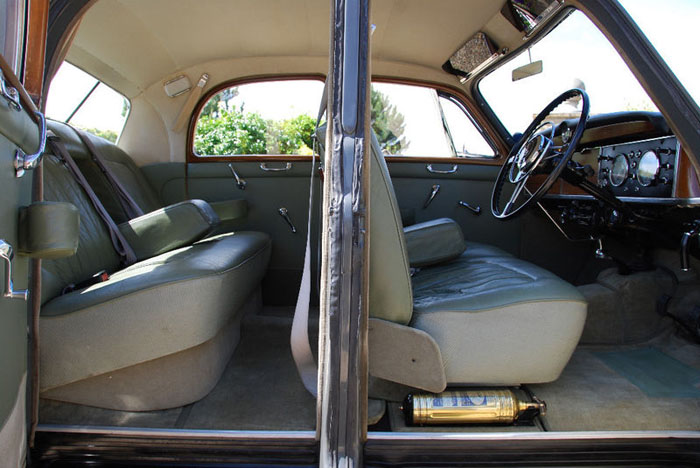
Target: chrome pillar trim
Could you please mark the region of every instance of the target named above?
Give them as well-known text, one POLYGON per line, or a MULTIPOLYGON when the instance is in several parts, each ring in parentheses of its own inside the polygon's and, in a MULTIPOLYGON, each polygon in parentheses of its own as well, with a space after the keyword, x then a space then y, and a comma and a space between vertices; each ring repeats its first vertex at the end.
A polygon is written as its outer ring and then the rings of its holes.
POLYGON ((230 162, 227 166, 228 166, 235 180, 236 186, 241 190, 245 190, 247 183, 243 178, 241 178, 230 162))
POLYGON ((260 164, 260 169, 267 172, 278 172, 287 171, 291 170, 293 166, 291 162, 287 162, 284 166, 280 167, 271 167, 266 164, 268 163, 263 162, 261 163, 260 164))
POLYGON ((428 164, 426 167, 427 171, 431 173, 438 174, 449 174, 456 173, 458 169, 458 165, 453 165, 451 169, 445 170, 433 169, 432 164, 428 164))
POLYGON ((35 169, 39 164, 44 153, 47 135, 46 117, 40 112, 34 112, 38 120, 40 129, 40 139, 38 151, 31 155, 26 155, 21 149, 17 149, 15 155, 14 165, 16 173, 16 177, 19 178, 23 176, 27 170, 35 169))
POLYGON ((280 207, 282 208, 279 208, 278 212, 282 218, 286 221, 290 228, 292 233, 297 233, 297 230, 290 218, 289 215, 288 209, 284 207, 280 207))
POLYGON ((0 256, 5 262, 4 272, 5 274, 5 282, 3 296, 4 298, 28 300, 28 290, 14 290, 12 278, 12 261, 14 257, 14 254, 12 246, 4 240, 0 239, 0 256))

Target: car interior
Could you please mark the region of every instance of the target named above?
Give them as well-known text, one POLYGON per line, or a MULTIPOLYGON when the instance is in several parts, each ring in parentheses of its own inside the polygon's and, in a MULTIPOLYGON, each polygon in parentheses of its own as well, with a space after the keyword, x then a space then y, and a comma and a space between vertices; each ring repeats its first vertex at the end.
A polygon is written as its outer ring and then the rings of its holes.
MULTIPOLYGON (((572 83, 569 76, 535 92, 523 87, 538 77, 515 78, 514 66, 532 63, 536 50, 574 21, 589 21, 573 2, 542 2, 556 6, 529 17, 536 25, 524 30, 518 2, 389 0, 371 2, 372 139, 366 144, 370 157, 370 221, 368 430, 386 432, 495 432, 700 430, 700 288, 698 248, 700 189, 695 163, 659 110, 642 106, 610 110, 597 104, 608 96, 589 80, 572 83), (536 417, 492 423, 417 422, 406 414, 419 396, 473 389, 510 392, 523 402, 540 405, 536 417), (523 116, 521 121, 502 116, 502 108, 523 116)), ((312 352, 317 356, 323 200, 308 193, 322 188, 327 126, 316 119, 329 62, 329 2, 316 0, 277 1, 101 0, 89 2, 58 43, 46 84, 48 138, 43 157, 43 195, 48 207, 41 227, 59 238, 75 238, 78 245, 58 245, 52 259, 42 260, 38 430, 77 426, 132 428, 263 431, 315 431, 317 399, 307 391, 294 363, 290 340, 309 234, 311 294, 308 330, 312 352), (116 95, 117 131, 101 132, 109 96, 116 95), (303 120, 277 110, 275 128, 260 106, 280 109, 287 100, 303 120), (48 208, 54 202, 70 203, 72 216, 48 208), (260 130, 268 146, 256 147, 251 135, 260 130), (215 124, 227 121, 223 136, 215 124)))

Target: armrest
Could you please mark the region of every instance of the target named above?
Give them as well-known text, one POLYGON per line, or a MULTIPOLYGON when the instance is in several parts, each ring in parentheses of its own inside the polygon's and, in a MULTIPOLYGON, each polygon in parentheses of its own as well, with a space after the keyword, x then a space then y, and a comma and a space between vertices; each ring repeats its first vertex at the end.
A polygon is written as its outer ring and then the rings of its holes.
POLYGON ((226 222, 243 218, 247 216, 248 208, 247 201, 244 199, 231 199, 233 200, 228 200, 213 202, 209 202, 210 206, 218 216, 222 222, 226 222))
POLYGON ((422 267, 440 263, 459 257, 464 251, 466 247, 462 231, 459 226, 454 220, 447 218, 441 218, 405 227, 404 232, 409 260, 411 267, 422 267))
POLYGON ((133 249, 138 260, 146 259, 183 246, 190 245, 208 235, 220 222, 218 216, 207 202, 195 199, 181 202, 156 210, 126 222, 119 225, 119 229, 133 249))

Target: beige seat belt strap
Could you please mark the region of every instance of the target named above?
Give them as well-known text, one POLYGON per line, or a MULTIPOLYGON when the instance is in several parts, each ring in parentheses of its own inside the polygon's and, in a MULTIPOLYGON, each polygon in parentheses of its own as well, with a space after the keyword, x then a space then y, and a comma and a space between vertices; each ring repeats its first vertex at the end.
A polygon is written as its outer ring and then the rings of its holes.
MULTIPOLYGON (((315 151, 312 159, 309 194, 309 202, 306 245, 305 250, 302 278, 294 315, 290 339, 291 349, 297 370, 306 389, 316 398, 318 392, 318 368, 311 350, 308 333, 308 319, 311 295, 311 237, 314 185, 314 175, 316 167, 315 155, 320 152, 315 151)), ((327 83, 323 89, 322 100, 317 119, 314 137, 316 137, 320 121, 327 107, 327 83)))
POLYGON ((189 120, 190 115, 200 97, 209 78, 209 74, 205 73, 201 75, 201 76, 197 84, 190 92, 188 98, 180 112, 172 130, 177 133, 184 131, 185 127, 189 120))

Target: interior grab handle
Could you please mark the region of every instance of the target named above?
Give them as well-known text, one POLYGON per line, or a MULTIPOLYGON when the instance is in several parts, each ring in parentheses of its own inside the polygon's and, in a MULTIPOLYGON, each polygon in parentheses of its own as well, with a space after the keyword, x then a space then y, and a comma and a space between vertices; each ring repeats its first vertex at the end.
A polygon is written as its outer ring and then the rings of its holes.
POLYGON ((236 171, 231 163, 229 163, 228 166, 231 171, 233 176, 234 176, 236 182, 236 186, 241 190, 245 190, 247 183, 244 179, 240 177, 236 171))
POLYGON ((292 164, 291 162, 287 162, 284 166, 280 167, 269 167, 266 162, 262 162, 261 164, 260 162, 260 167, 263 171, 272 172, 276 172, 287 171, 291 169, 292 169, 292 164))
POLYGON ((28 290, 14 290, 12 278, 12 262, 14 255, 13 249, 11 245, 5 241, 0 239, 0 258, 4 259, 5 265, 4 269, 5 275, 5 283, 3 297, 14 299, 22 299, 26 301, 28 298, 28 290))
POLYGON ((289 215, 287 208, 283 207, 282 207, 278 209, 279 215, 283 217, 289 226, 292 232, 292 233, 296 233, 297 231, 296 227, 295 227, 290 218, 289 215))
POLYGON ((31 155, 26 155, 22 150, 17 149, 15 153, 15 159, 14 164, 16 177, 19 178, 23 176, 27 170, 35 169, 41 161, 45 148, 47 136, 47 128, 45 115, 40 112, 35 112, 35 114, 39 123, 40 139, 38 151, 31 155))
POLYGON ((480 215, 481 211, 482 211, 480 206, 473 206, 465 202, 460 200, 458 203, 458 205, 465 208, 469 210, 476 216, 476 215, 480 215))
POLYGON ((451 174, 456 173, 458 169, 458 165, 453 165, 451 169, 444 170, 436 169, 432 168, 432 164, 428 164, 426 167, 427 171, 431 173, 440 174, 451 174))

